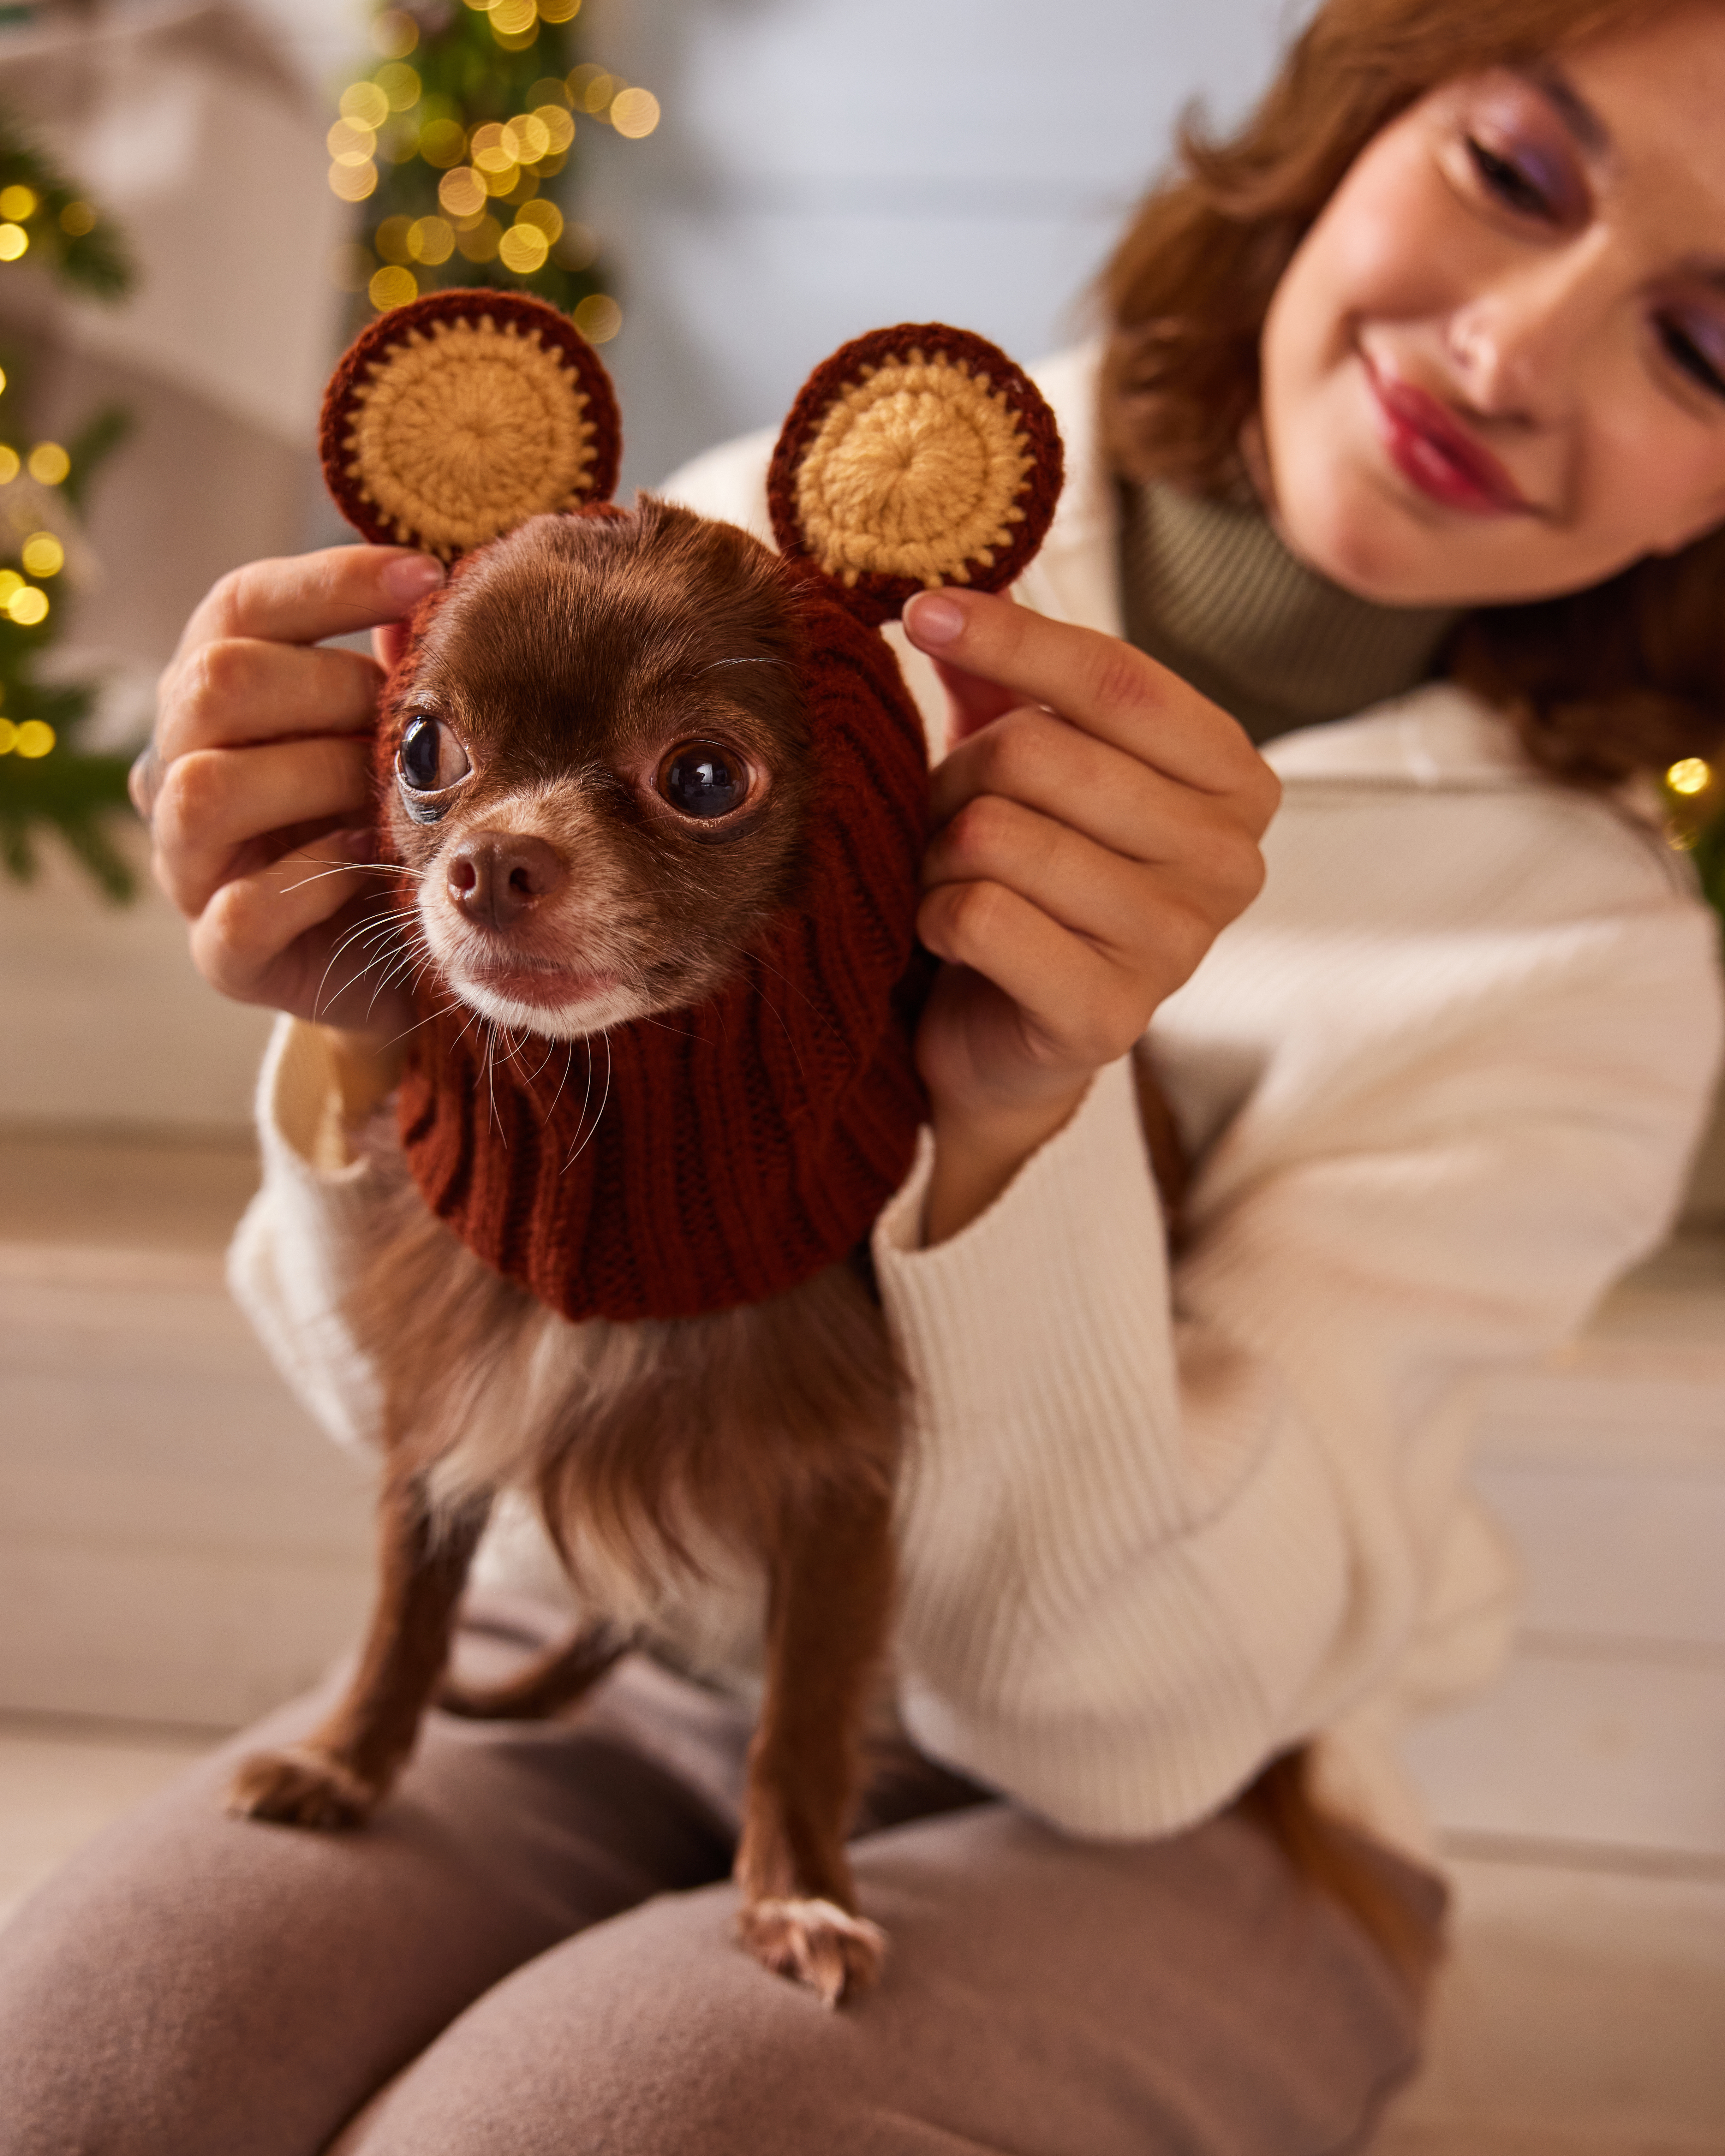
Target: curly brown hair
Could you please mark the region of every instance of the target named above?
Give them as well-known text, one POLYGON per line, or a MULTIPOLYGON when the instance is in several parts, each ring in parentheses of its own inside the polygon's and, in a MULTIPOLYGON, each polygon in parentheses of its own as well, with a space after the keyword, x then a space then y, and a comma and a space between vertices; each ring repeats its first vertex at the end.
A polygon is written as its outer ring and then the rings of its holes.
MULTIPOLYGON (((1328 0, 1300 38, 1252 119, 1230 140, 1209 140, 1189 116, 1180 132, 1178 170, 1147 198, 1111 259, 1101 284, 1110 328, 1101 389, 1103 442, 1114 467, 1131 479, 1160 478, 1198 493, 1230 493, 1243 482, 1239 438, 1259 398, 1259 341, 1273 292, 1296 249, 1358 153, 1384 126, 1437 85, 1498 65, 1516 64, 1665 12, 1668 0, 1328 0)), ((1510 714, 1534 763, 1570 782, 1598 785, 1716 750, 1725 734, 1725 526, 1670 557, 1647 557, 1585 592, 1472 612, 1449 643, 1445 670, 1510 714)))

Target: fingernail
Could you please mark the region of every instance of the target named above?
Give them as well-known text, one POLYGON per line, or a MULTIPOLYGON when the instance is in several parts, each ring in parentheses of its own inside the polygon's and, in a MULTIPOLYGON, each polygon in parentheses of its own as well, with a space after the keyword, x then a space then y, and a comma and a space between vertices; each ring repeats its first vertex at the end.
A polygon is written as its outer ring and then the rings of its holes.
POLYGON ((965 627, 965 612, 949 598, 937 593, 916 594, 907 604, 905 612, 906 626, 917 644, 945 644, 955 640, 965 627))
POLYGON ((388 595, 404 605, 414 602, 444 583, 445 572, 442 564, 429 556, 419 554, 396 557, 384 566, 380 580, 388 595))

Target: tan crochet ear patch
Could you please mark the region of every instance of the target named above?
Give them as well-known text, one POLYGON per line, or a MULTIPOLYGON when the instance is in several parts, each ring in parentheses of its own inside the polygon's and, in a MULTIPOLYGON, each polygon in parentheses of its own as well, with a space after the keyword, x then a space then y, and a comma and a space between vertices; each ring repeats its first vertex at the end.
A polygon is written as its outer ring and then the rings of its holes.
POLYGON ((570 321, 546 303, 515 295, 465 290, 439 292, 379 316, 349 348, 326 391, 319 440, 326 484, 346 518, 370 541, 413 546, 449 562, 535 515, 608 500, 616 486, 621 435, 614 392, 602 363, 570 321))
POLYGON ((995 591, 1014 582, 1043 541, 1061 487, 1062 449, 1051 412, 1029 379, 991 343, 942 325, 903 325, 855 340, 821 365, 799 394, 779 439, 769 470, 768 499, 775 534, 783 552, 808 557, 837 585, 850 609, 873 624, 893 619, 916 591, 951 583, 995 591))

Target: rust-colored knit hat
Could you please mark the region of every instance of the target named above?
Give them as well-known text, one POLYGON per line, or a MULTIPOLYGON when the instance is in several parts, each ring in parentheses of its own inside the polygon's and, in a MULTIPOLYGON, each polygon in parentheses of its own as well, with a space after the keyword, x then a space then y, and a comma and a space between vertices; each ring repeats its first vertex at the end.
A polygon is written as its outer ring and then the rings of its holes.
MULTIPOLYGON (((927 774, 922 728, 890 649, 874 630, 912 591, 950 580, 994 589, 1014 577, 1041 539, 1060 488, 1059 441, 1040 396, 991 346, 939 326, 912 326, 860 340, 825 363, 799 398, 773 461, 773 511, 786 560, 817 783, 798 892, 759 936, 731 984, 674 1022, 628 1021, 590 1043, 545 1042, 547 1055, 487 1057, 470 1014, 426 981, 398 1113, 405 1152, 425 1199, 485 1260, 570 1318, 682 1318, 759 1300, 794 1286, 855 1249, 908 1169, 923 1106, 911 1042, 931 963, 914 942, 927 774)), ((568 325, 523 300, 486 327, 495 295, 465 294, 417 302, 405 336, 383 316, 343 362, 327 398, 323 442, 332 492, 363 531, 384 502, 434 501, 449 554, 485 543, 455 526, 431 430, 418 421, 365 429, 350 413, 381 403, 391 367, 413 358, 412 394, 455 417, 481 446, 491 420, 470 390, 488 336, 523 341, 546 315, 540 349, 561 354, 568 325), (437 329, 439 304, 459 300, 460 341, 437 329), (467 382, 439 386, 434 362, 445 351, 467 382), (408 469, 375 470, 380 442, 408 469)), ((583 424, 600 414, 600 447, 558 468, 600 475, 615 451, 614 409, 589 352, 569 367, 500 362, 583 424)), ((377 769, 388 786, 418 639, 447 593, 424 601, 383 701, 377 769)), ((474 449, 464 486, 503 531, 546 506, 542 486, 511 517, 474 449)), ((426 536, 397 507, 381 536, 426 536)), ((573 514, 618 516, 595 485, 573 514)), ((498 462, 541 471, 503 445, 498 462)), ((531 424, 559 439, 558 422, 538 415, 531 424)))

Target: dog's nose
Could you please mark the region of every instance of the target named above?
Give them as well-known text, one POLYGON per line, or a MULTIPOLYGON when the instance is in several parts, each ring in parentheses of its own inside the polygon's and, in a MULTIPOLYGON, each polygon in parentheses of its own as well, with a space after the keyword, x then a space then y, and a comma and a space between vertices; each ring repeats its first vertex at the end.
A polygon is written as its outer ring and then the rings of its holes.
POLYGON ((525 913, 560 889, 568 874, 558 854, 546 842, 531 835, 480 830, 468 836, 451 854, 446 869, 446 884, 452 902, 470 920, 505 932, 525 913))

